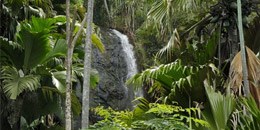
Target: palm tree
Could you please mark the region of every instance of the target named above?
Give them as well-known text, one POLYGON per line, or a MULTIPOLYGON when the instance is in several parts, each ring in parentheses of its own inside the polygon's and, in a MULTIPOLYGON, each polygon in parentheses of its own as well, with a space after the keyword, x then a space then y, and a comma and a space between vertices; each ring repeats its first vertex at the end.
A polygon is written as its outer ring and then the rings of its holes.
POLYGON ((14 130, 15 129, 19 129, 18 120, 20 119, 20 112, 23 100, 24 93, 34 91, 40 87, 41 87, 40 82, 41 77, 39 73, 35 73, 35 71, 39 65, 45 64, 53 58, 64 54, 64 49, 60 48, 65 44, 61 42, 56 46, 52 49, 50 45, 50 38, 49 40, 50 32, 55 28, 54 24, 55 20, 51 19, 46 20, 33 17, 31 22, 27 23, 21 23, 20 26, 21 30, 17 32, 17 37, 15 42, 9 41, 5 38, 1 37, 0 41, 1 43, 1 61, 3 65, 1 69, 2 73, 3 87, 3 91, 7 97, 13 100, 17 107, 14 108, 17 112, 13 121, 14 130), (16 51, 18 53, 12 53, 16 51), (14 124, 18 123, 16 126, 14 124))

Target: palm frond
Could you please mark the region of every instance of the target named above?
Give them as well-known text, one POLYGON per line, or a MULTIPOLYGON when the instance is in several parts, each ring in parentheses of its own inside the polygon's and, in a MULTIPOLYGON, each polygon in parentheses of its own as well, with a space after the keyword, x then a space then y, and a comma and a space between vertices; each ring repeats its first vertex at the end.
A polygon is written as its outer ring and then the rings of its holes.
POLYGON ((52 50, 53 51, 50 51, 47 55, 47 56, 43 62, 47 62, 53 58, 55 57, 62 56, 66 56, 67 50, 66 41, 63 39, 59 39, 56 43, 52 50))
POLYGON ((160 50, 159 51, 156 55, 156 57, 160 58, 163 54, 167 53, 167 59, 169 56, 169 60, 170 58, 171 60, 172 52, 174 49, 179 47, 180 45, 180 40, 179 35, 177 31, 177 30, 176 28, 173 32, 171 37, 166 46, 165 46, 160 50))
POLYGON ((190 15, 194 13, 190 13, 196 10, 198 10, 199 5, 203 4, 202 3, 201 1, 191 0, 157 0, 153 5, 149 11, 147 15, 148 16, 147 21, 148 24, 154 24, 158 31, 160 36, 163 36, 167 34, 167 33, 172 35, 173 30, 175 25, 180 17, 186 19, 190 18, 189 14, 190 15))
POLYGON ((0 36, 0 47, 2 63, 3 65, 6 64, 12 65, 19 69, 22 68, 23 60, 23 55, 22 53, 23 49, 21 45, 16 42, 10 41, 6 38, 0 36), (6 63, 5 61, 4 59, 6 59, 6 63), (14 53, 15 52, 17 53, 14 53))
MULTIPOLYGON (((41 20, 43 20, 44 19, 35 19, 34 21, 30 26, 30 24, 25 23, 21 24, 21 30, 18 34, 18 38, 19 38, 18 42, 24 49, 24 70, 26 74, 28 70, 34 67, 43 62, 47 55, 51 50, 50 42, 49 38, 49 34, 50 30, 48 29, 41 28, 39 23, 45 22, 41 20), (35 28, 34 29, 32 28, 32 24, 35 28), (39 22, 34 22, 37 21, 39 22)), ((49 27, 49 23, 48 25, 47 23, 45 27, 49 27)))
POLYGON ((191 75, 192 75, 198 72, 200 69, 205 67, 206 66, 195 67, 191 66, 187 66, 183 65, 182 64, 180 61, 176 61, 169 64, 163 64, 157 67, 152 68, 144 71, 140 74, 137 74, 133 77, 129 79, 126 83, 127 85, 133 84, 135 88, 138 87, 142 86, 144 82, 148 82, 152 80, 154 80, 160 82, 161 86, 162 84, 166 90, 170 90, 175 87, 172 86, 180 87, 186 83, 190 84, 191 86, 191 75))
MULTIPOLYGON (((247 61, 247 65, 249 80, 251 81, 250 86, 250 91, 254 98, 259 108, 260 108, 260 87, 259 89, 260 83, 260 61, 256 55, 247 47, 246 46, 247 58, 246 56, 247 61)), ((243 91, 242 84, 243 78, 242 67, 241 52, 239 52, 234 58, 231 64, 230 70, 228 83, 229 83, 231 87, 234 91, 236 93, 238 92, 240 96, 242 93, 242 89, 243 91)))
POLYGON ((3 79, 3 85, 4 83, 3 90, 5 94, 6 92, 7 97, 9 97, 12 99, 16 99, 22 92, 26 90, 33 91, 40 87, 40 77, 36 75, 24 75, 22 71, 20 70, 19 72, 16 68, 12 67, 4 66, 2 70, 2 75, 4 75, 0 78, 3 79))
POLYGON ((236 101, 228 91, 227 95, 223 95, 219 92, 215 92, 215 89, 213 89, 213 86, 211 86, 204 82, 204 84, 206 91, 208 101, 207 104, 205 104, 206 109, 203 112, 203 118, 209 122, 211 129, 221 130, 227 128, 227 124, 230 118, 231 113, 232 114, 235 107, 236 101))

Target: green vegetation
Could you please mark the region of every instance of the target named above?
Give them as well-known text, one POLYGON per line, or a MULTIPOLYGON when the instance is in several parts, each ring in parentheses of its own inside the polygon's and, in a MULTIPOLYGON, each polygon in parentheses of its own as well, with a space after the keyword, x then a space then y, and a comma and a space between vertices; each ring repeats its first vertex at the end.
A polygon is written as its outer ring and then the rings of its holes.
MULTIPOLYGON (((129 86, 133 86, 134 91, 144 90, 145 96, 134 100, 135 105, 133 109, 120 110, 106 106, 101 105, 90 109, 90 113, 99 120, 92 120, 88 130, 225 130, 260 130, 260 61, 259 57, 260 45, 260 17, 259 12, 260 0, 103 0, 95 0, 92 30, 91 40, 94 48, 98 49, 101 55, 107 51, 103 43, 102 32, 112 28, 126 34, 134 46, 139 72, 125 82, 129 86), (245 47, 239 48, 245 38, 245 47), (246 95, 248 90, 250 96, 246 95)), ((0 83, 0 129, 9 130, 61 130, 65 129, 66 69, 67 57, 66 28, 66 6, 64 0, 6 0, 0 2, 0 83)), ((82 110, 81 98, 77 92, 78 87, 80 94, 82 87, 77 84, 82 84, 84 80, 84 47, 87 25, 83 24, 84 28, 76 42, 72 56, 72 89, 71 96, 72 120, 79 120, 82 110)), ((75 36, 80 29, 80 25, 85 15, 88 0, 70 0, 70 7, 71 39, 75 36)), ((91 68, 90 77, 90 85, 93 90, 101 79, 97 70, 91 68)), ((92 57, 91 61, 98 57, 92 57)))

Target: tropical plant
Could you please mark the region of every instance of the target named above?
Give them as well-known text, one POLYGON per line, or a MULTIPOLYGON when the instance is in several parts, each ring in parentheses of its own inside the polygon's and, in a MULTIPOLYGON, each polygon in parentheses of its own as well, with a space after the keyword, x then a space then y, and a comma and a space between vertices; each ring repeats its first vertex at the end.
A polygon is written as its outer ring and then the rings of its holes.
POLYGON ((192 117, 192 115, 196 115, 199 111, 199 109, 192 108, 188 108, 184 109, 179 106, 175 105, 170 105, 154 103, 149 103, 146 99, 142 98, 138 98, 138 99, 141 103, 136 105, 138 106, 132 111, 115 111, 110 108, 106 109, 105 110, 102 106, 93 109, 97 114, 98 115, 104 117, 104 119, 95 124, 90 127, 90 129, 97 129, 101 130, 103 129, 110 128, 114 130, 121 129, 130 129, 149 130, 153 130, 158 129, 162 130, 167 129, 178 130, 191 129, 193 128, 192 124, 194 124, 194 127, 200 126, 204 127, 208 126, 207 122, 196 118, 192 117))
POLYGON ((207 97, 207 101, 204 106, 204 110, 202 110, 202 114, 203 118, 204 119, 209 123, 210 127, 210 129, 214 130, 218 130, 227 129, 231 128, 230 123, 231 116, 236 106, 236 100, 231 94, 229 91, 229 89, 225 96, 224 94, 223 96, 219 91, 217 93, 215 87, 212 86, 207 83, 203 83, 205 84, 206 93, 207 97))
POLYGON ((1 31, 1 36, 3 36, 12 40, 14 39, 16 31, 16 28, 19 23, 20 22, 27 19, 27 20, 31 18, 32 16, 45 17, 47 16, 48 17, 53 15, 52 4, 50 0, 43 0, 45 1, 39 0, 29 0, 31 1, 25 0, 6 0, 2 2, 1 3, 1 27, 0 25, 1 31))
MULTIPOLYGON (((259 97, 260 95, 260 91, 258 87, 259 86, 260 76, 259 74, 260 62, 259 58, 253 53, 254 52, 247 47, 246 48, 246 57, 248 74, 248 78, 250 82, 249 84, 249 88, 251 93, 255 100, 258 107, 259 109, 260 107, 260 101, 259 97)), ((229 77, 228 81, 234 93, 235 93, 238 95, 242 95, 244 88, 242 88, 242 82, 244 78, 243 77, 242 67, 241 50, 234 58, 231 64, 229 77)))
POLYGON ((176 61, 168 64, 163 64, 157 67, 152 68, 146 70, 141 73, 136 75, 127 81, 127 84, 133 84, 136 89, 137 89, 149 82, 152 84, 148 92, 151 93, 153 97, 157 97, 161 101, 171 104, 172 101, 176 101, 182 106, 189 107, 191 102, 195 101, 200 102, 205 100, 205 95, 198 95, 195 93, 199 93, 203 94, 204 92, 203 83, 202 85, 203 80, 207 78, 207 75, 213 75, 213 73, 217 74, 218 72, 216 68, 213 64, 208 64, 192 66, 187 65, 183 65, 180 59, 176 61))
POLYGON ((233 126, 239 130, 245 130, 249 129, 252 130, 256 130, 260 128, 260 111, 253 97, 251 96, 250 98, 246 97, 247 98, 240 98, 239 103, 241 104, 238 104, 244 106, 246 110, 249 113, 245 114, 245 112, 241 106, 238 109, 238 113, 234 114, 233 119, 233 126))
MULTIPOLYGON (((17 113, 11 114, 13 121, 11 121, 12 128, 19 127, 18 121, 21 113, 29 124, 36 119, 40 118, 44 115, 56 112, 57 108, 60 109, 58 105, 65 97, 65 89, 66 69, 62 66, 64 58, 66 54, 66 43, 64 39, 55 39, 60 35, 57 35, 56 28, 60 25, 65 23, 63 18, 60 16, 50 19, 45 19, 32 17, 32 20, 21 23, 14 42, 2 37, 0 38, 1 60, 3 66, 1 68, 1 80, 4 86, 1 85, 7 97, 15 100, 9 102, 14 102, 16 107, 12 106, 10 107, 17 113), (31 108, 24 107, 29 104, 35 104, 35 111, 27 111, 31 108), (42 111, 37 110, 46 106, 46 109, 42 111), (18 123, 17 125, 13 124, 18 123)), ((83 65, 77 64, 73 64, 73 82, 76 82, 76 78, 83 78, 83 65)), ((72 110, 75 115, 79 115, 81 110, 81 105, 73 91, 72 96, 72 110)), ((95 86, 99 79, 97 73, 93 71, 91 73, 91 86, 95 86)), ((102 45, 98 38, 94 36, 94 43, 102 47, 102 45)), ((8 111, 12 113, 13 110, 8 111)))

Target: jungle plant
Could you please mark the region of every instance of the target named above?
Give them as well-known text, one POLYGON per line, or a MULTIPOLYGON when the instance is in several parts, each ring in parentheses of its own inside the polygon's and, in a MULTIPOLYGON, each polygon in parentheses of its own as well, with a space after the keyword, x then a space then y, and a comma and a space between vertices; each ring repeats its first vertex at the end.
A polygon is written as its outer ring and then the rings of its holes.
POLYGON ((205 88, 207 97, 207 101, 204 104, 204 110, 202 110, 202 114, 203 118, 204 119, 209 123, 210 127, 211 130, 215 130, 230 129, 231 127, 230 123, 231 121, 231 116, 233 113, 236 107, 236 100, 231 94, 228 88, 227 91, 225 95, 221 94, 220 91, 216 90, 216 86, 209 85, 207 81, 204 81, 205 88))
POLYGON ((253 97, 251 96, 252 97, 240 98, 239 102, 240 101, 238 105, 239 105, 237 113, 236 112, 233 116, 233 126, 239 130, 245 130, 249 129, 252 130, 256 130, 260 128, 260 111, 253 97), (245 108, 248 112, 246 115, 245 112, 241 106, 241 105, 245 107, 245 108))
POLYGON ((177 30, 175 30, 175 35, 171 42, 175 42, 177 45, 172 46, 173 44, 168 44, 164 47, 157 53, 155 61, 156 61, 158 65, 146 70, 139 74, 137 74, 128 81, 127 80, 127 84, 133 84, 135 88, 139 88, 148 84, 149 88, 148 92, 154 97, 161 101, 171 103, 171 101, 177 101, 181 106, 185 107, 189 107, 193 101, 200 102, 204 102, 206 95, 204 95, 205 91, 203 87, 203 82, 208 76, 212 79, 217 79, 219 84, 216 86, 222 86, 223 82, 221 77, 222 75, 217 69, 214 64, 215 60, 215 52, 217 35, 213 35, 212 37, 207 37, 208 39, 202 42, 195 39, 191 41, 192 43, 181 44, 178 34, 177 30), (195 93, 202 93, 199 95, 195 93))
POLYGON ((140 98, 136 100, 139 100, 141 103, 132 111, 115 111, 110 108, 106 109, 102 107, 98 107, 93 109, 97 114, 105 118, 101 121, 90 127, 90 129, 99 129, 101 130, 107 128, 113 128, 113 130, 122 129, 127 129, 150 130, 154 130, 158 129, 163 130, 169 130, 167 129, 178 130, 191 129, 194 127, 203 126, 201 127, 206 127, 208 126, 207 122, 193 117, 191 116, 199 112, 199 109, 194 108, 190 108, 184 109, 179 106, 175 105, 170 105, 154 103, 150 103, 146 100, 144 98, 140 98))
MULTIPOLYGON (((19 124, 20 116, 23 116, 29 124, 42 116, 56 112, 56 110, 62 108, 58 106, 65 97, 65 89, 66 69, 63 65, 63 61, 66 54, 66 43, 64 39, 58 39, 63 37, 55 31, 60 24, 64 24, 65 19, 61 16, 50 19, 45 19, 32 17, 32 21, 26 21, 20 24, 17 31, 17 37, 15 41, 9 41, 8 39, 1 37, 0 42, 2 68, 1 69, 1 77, 3 93, 5 93, 9 103, 11 116, 11 127, 14 129, 19 129, 20 125, 19 124), (35 109, 30 111, 26 104, 35 104, 35 109), (38 109, 46 107, 46 109, 42 111, 38 109)), ((73 82, 76 82, 76 78, 82 78, 83 74, 83 67, 79 63, 73 65, 73 82)), ((75 115, 79 115, 81 110, 81 106, 76 95, 72 92, 72 109, 75 115)), ((99 80, 95 71, 91 72, 91 85, 94 86, 99 80)), ((93 43, 102 46, 101 43, 95 34, 93 34, 94 41, 93 43)), ((74 55, 74 59, 78 59, 77 55, 74 55)))

